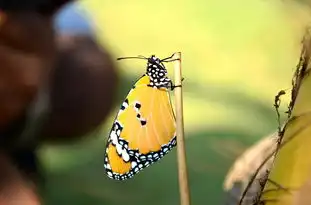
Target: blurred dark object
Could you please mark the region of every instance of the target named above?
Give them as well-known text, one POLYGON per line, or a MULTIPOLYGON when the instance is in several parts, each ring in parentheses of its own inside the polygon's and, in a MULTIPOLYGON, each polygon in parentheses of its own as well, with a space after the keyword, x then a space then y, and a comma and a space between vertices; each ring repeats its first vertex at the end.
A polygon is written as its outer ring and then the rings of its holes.
POLYGON ((43 82, 47 81, 47 78, 52 69, 55 50, 54 36, 52 20, 33 13, 15 14, 6 13, 0 29, 0 62, 1 62, 0 77, 0 149, 9 148, 12 143, 15 143, 16 139, 20 135, 26 120, 26 113, 28 108, 34 100, 43 82), (36 36, 36 40, 34 42, 34 36, 36 36))
POLYGON ((44 15, 52 15, 60 8, 67 3, 68 3, 74 0, 0 0, 0 10, 6 12, 35 12, 44 15))
POLYGON ((116 72, 109 54, 90 37, 81 35, 55 34, 53 23, 53 16, 61 6, 70 1, 17 1, 13 0, 5 1, 0 1, 0 49, 0 59, 1 63, 0 74, 0 179, 0 204, 19 204, 28 205, 40 204, 35 190, 42 175, 38 161, 36 151, 42 142, 63 142, 76 139, 93 130, 103 122, 111 107, 116 84, 116 72), (43 118, 45 123, 36 125, 43 118))
POLYGON ((58 51, 54 73, 50 79, 49 112, 42 130, 39 134, 40 138, 47 142, 59 142, 70 141, 81 137, 96 128, 103 123, 112 105, 116 89, 117 79, 117 75, 113 60, 105 48, 96 42, 92 21, 88 16, 86 11, 76 3, 74 2, 68 4, 61 9, 54 20, 56 30, 59 34, 57 37, 57 51, 58 51))
POLYGON ((8 157, 2 153, 0 153, 0 182, 0 204, 3 205, 39 205, 40 203, 39 196, 38 198, 36 187, 28 181, 26 181, 24 177, 17 170, 12 163, 8 157))
MULTIPOLYGON (((48 76, 53 68, 55 49, 54 32, 52 14, 44 16, 38 13, 33 12, 33 8, 28 11, 29 2, 19 1, 17 7, 14 7, 14 1, 0 1, 0 59, 1 63, 0 74, 0 165, 0 185, 1 189, 0 196, 0 204, 6 205, 11 204, 17 204, 30 205, 39 204, 39 200, 35 193, 35 188, 34 183, 38 177, 38 168, 37 157, 35 153, 36 147, 33 143, 25 143, 23 147, 19 147, 19 141, 27 124, 29 108, 35 99, 42 84, 48 80, 48 76)), ((52 10, 56 12, 60 4, 54 5, 52 10)))
POLYGON ((58 51, 55 70, 51 76, 50 93, 50 107, 48 116, 43 126, 43 129, 40 135, 44 140, 51 141, 65 141, 78 138, 97 128, 105 119, 112 105, 116 89, 117 79, 117 74, 112 59, 106 50, 95 42, 91 37, 83 35, 59 35, 57 39, 58 51))

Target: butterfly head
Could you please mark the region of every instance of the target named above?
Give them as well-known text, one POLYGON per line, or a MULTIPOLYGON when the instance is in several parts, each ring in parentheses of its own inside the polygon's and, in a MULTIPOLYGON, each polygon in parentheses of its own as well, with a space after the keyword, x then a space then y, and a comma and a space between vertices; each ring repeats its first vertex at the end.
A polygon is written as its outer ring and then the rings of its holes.
POLYGON ((163 87, 161 86, 167 85, 167 83, 169 80, 167 76, 167 71, 164 65, 161 60, 154 55, 153 55, 149 58, 148 58, 146 74, 147 75, 149 76, 151 83, 151 85, 154 84, 154 86, 159 87, 163 87))
POLYGON ((118 60, 127 59, 142 59, 147 60, 147 67, 145 75, 147 75, 149 77, 150 81, 150 86, 158 88, 168 88, 172 83, 170 79, 169 79, 167 75, 167 71, 163 63, 164 62, 170 62, 178 59, 170 59, 172 58, 174 54, 173 55, 167 58, 161 59, 158 58, 154 55, 148 58, 143 56, 131 57, 124 57, 118 58, 118 60))

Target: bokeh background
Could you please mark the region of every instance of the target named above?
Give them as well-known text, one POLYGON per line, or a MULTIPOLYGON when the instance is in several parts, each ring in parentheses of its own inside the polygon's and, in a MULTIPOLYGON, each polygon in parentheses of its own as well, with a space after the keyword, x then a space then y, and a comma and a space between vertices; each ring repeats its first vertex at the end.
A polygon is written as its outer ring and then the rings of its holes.
MULTIPOLYGON (((185 130, 191 194, 193 204, 223 204, 225 196, 223 189, 223 181, 228 170, 238 156, 248 147, 263 137, 277 130, 276 114, 273 107, 274 97, 279 90, 291 88, 291 80, 300 52, 300 43, 305 27, 309 23, 311 12, 305 2, 269 0, 212 0, 208 1, 198 0, 145 1, 137 0, 128 1, 124 0, 86 0, 66 6, 55 19, 55 27, 60 32, 75 32, 94 36, 114 57, 156 54, 160 57, 166 57, 177 51, 181 51, 183 57, 185 130)), ((144 71, 145 62, 137 60, 116 61, 120 77, 119 86, 114 108, 111 112, 111 116, 102 124, 102 130, 89 134, 94 136, 78 143, 60 146, 46 146, 41 149, 41 158, 47 174, 47 188, 43 194, 44 204, 51 205, 110 205, 129 204, 170 205, 179 203, 177 167, 175 150, 158 163, 142 172, 131 180, 122 182, 109 180, 105 175, 103 165, 106 140, 114 117, 121 103, 131 86, 144 71)), ((289 95, 283 99, 281 110, 285 110, 289 95)), ((172 74, 172 65, 167 67, 172 74)))

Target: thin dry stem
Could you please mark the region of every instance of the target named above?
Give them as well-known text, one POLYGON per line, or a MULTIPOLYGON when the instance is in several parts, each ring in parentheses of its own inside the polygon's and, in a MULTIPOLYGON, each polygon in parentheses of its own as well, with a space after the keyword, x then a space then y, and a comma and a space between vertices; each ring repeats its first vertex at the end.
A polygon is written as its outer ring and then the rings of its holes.
POLYGON ((177 153, 179 181, 180 197, 181 202, 179 203, 182 205, 190 205, 190 195, 188 182, 188 178, 186 161, 184 133, 183 109, 183 105, 182 86, 181 88, 182 83, 181 62, 181 54, 182 53, 178 52, 174 55, 180 60, 176 60, 174 64, 175 76, 175 86, 179 86, 175 88, 175 102, 176 114, 177 134, 176 132, 177 138, 177 153))

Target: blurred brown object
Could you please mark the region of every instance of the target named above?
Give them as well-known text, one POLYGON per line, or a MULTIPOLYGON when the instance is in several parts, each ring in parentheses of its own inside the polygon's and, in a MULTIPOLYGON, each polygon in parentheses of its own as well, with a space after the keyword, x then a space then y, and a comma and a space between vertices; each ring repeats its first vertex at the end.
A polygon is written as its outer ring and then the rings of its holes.
MULTIPOLYGON (((103 122, 111 107, 116 84, 116 74, 112 61, 107 53, 89 37, 83 36, 58 36, 56 42, 53 21, 53 15, 59 8, 71 0, 31 0, 27 1, 13 0, 0 0, 0 60, 1 64, 0 73, 0 199, 0 205, 39 205, 40 201, 36 189, 37 183, 41 173, 39 169, 36 151, 42 141, 48 142, 61 141, 78 138, 95 128, 103 122), (32 118, 37 119, 42 113, 38 112, 34 114, 32 107, 36 111, 40 96, 47 96, 48 102, 46 106, 48 113, 45 117, 47 123, 42 125, 44 129, 28 132, 27 138, 23 137, 32 118)), ((35 125, 31 128, 38 129, 35 125)))
POLYGON ((53 12, 59 8, 62 4, 56 4, 50 8, 51 13, 44 16, 33 11, 39 9, 34 5, 39 2, 7 0, 6 1, 0 0, 0 60, 1 64, 0 73, 0 168, 0 205, 35 205, 39 204, 39 200, 33 185, 30 186, 27 174, 20 170, 32 171, 36 172, 36 166, 35 151, 34 147, 29 147, 24 150, 19 150, 16 145, 25 126, 27 111, 32 103, 35 99, 42 84, 48 80, 48 76, 52 70, 55 52, 54 32, 52 18, 53 12), (33 8, 29 9, 32 5, 33 8))
POLYGON ((105 119, 111 109, 116 90, 117 82, 117 73, 112 59, 108 52, 102 47, 97 44, 91 37, 82 35, 70 35, 62 34, 57 37, 57 58, 54 73, 51 77, 50 92, 50 103, 49 112, 42 130, 39 135, 44 141, 53 142, 59 142, 70 141, 80 137, 97 128, 105 119))
MULTIPOLYGON (((276 132, 264 138, 246 150, 234 163, 230 169, 224 181, 224 190, 228 193, 229 197, 227 198, 226 205, 236 205, 239 201, 243 192, 249 183, 256 171, 267 158, 271 154, 274 152, 277 146, 277 139, 278 133, 276 132)), ((242 204, 244 205, 253 204, 254 197, 257 197, 258 191, 261 191, 260 179, 265 178, 267 170, 270 170, 274 159, 274 156, 267 161, 259 171, 247 192, 242 204)))
POLYGON ((16 169, 5 155, 2 152, 0 155, 0 168, 1 166, 0 173, 0 204, 3 205, 38 205, 40 204, 38 196, 36 193, 36 188, 32 184, 25 180, 25 179, 16 169))
MULTIPOLYGON (((43 74, 48 76, 45 80, 49 88, 45 94, 48 96, 48 111, 44 123, 40 132, 36 132, 36 138, 30 140, 30 144, 25 147, 15 147, 15 140, 11 140, 13 148, 9 148, 5 147, 6 155, 10 159, 15 171, 19 170, 19 173, 23 180, 25 190, 25 197, 34 194, 31 189, 27 188, 27 183, 24 181, 38 182, 41 173, 38 169, 38 162, 35 152, 37 147, 43 142, 68 142, 81 137, 88 132, 91 131, 103 123, 112 105, 114 94, 116 90, 117 78, 117 74, 110 55, 89 36, 80 36, 58 35, 56 43, 56 53, 55 64, 51 63, 53 69, 49 68, 49 72, 43 74)), ((26 118, 19 119, 22 114, 15 117, 12 129, 17 127, 23 130, 26 118)), ((27 105, 24 105, 24 109, 28 109, 38 92, 34 92, 27 105)), ((33 89, 37 91, 40 86, 44 85, 38 82, 33 89)), ((10 134, 5 136, 5 138, 10 137, 12 132, 6 132, 10 134)), ((5 176, 0 174, 0 187, 1 185, 1 179, 5 176)), ((10 188, 6 184, 4 191, 10 188)), ((13 201, 8 201, 2 204, 9 204, 13 201)), ((38 67, 38 71, 34 70, 34 74, 40 71, 38 67)), ((34 201, 29 204, 39 204, 34 201)), ((20 133, 15 133, 18 138, 20 133)), ((20 90, 24 87, 20 84, 20 90)), ((11 64, 15 64, 12 60, 11 64)))
MULTIPOLYGON (((51 71, 54 53, 54 35, 51 18, 43 17, 35 13, 28 13, 5 13, 4 19, 1 23, 0 36, 0 60, 1 64, 0 75, 0 140, 1 147, 8 145, 2 141, 12 140, 17 136, 7 136, 9 135, 7 131, 9 125, 14 123, 25 114, 25 111, 34 99, 42 82, 46 81, 49 73, 51 71), (34 35, 36 38, 34 41, 34 35)), ((17 127, 14 132, 17 133, 17 127)))

